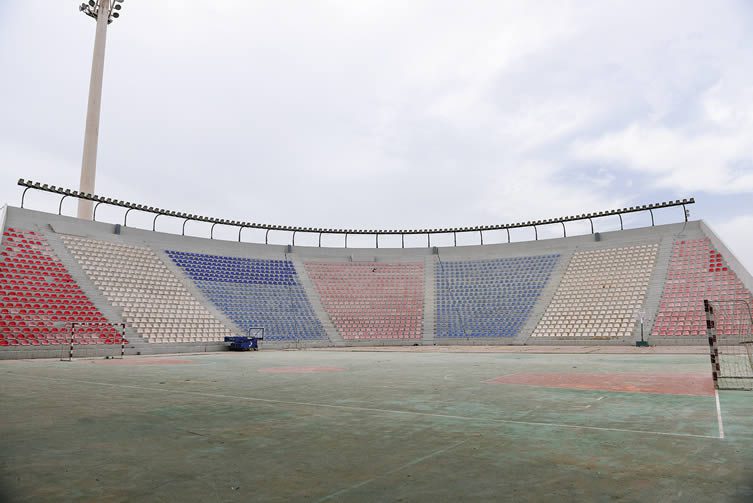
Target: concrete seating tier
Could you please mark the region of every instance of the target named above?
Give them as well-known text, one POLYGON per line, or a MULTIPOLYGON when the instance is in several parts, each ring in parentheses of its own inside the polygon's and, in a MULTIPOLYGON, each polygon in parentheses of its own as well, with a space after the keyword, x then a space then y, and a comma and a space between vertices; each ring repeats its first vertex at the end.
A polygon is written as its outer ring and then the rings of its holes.
POLYGON ((168 256, 190 277, 201 291, 220 310, 245 331, 255 328, 265 328, 265 340, 278 341, 305 341, 326 339, 326 335, 306 295, 292 261, 243 258, 174 251, 167 251, 168 256))
POLYGON ((539 256, 506 258, 470 261, 442 261, 435 264, 436 318, 436 337, 443 338, 514 337, 518 335, 548 281, 559 258, 557 254, 539 256))
POLYGON ((122 309, 124 321, 149 343, 179 343, 223 341, 225 336, 229 336, 233 333, 211 314, 189 291, 150 248, 62 235, 65 244, 97 287, 114 306, 122 309))
POLYGON ((344 340, 405 339, 420 339, 422 335, 424 267, 422 263, 387 263, 357 262, 338 263, 305 261, 306 270, 320 296, 323 307, 344 340))
POLYGON ((617 248, 575 252, 551 301, 531 337, 623 338, 631 336, 636 320, 636 314, 644 304, 649 281, 654 268, 658 249, 657 243, 617 248))
POLYGON ((120 344, 123 340, 120 333, 99 311, 82 291, 49 245, 45 237, 39 233, 10 227, 3 234, 3 245, 0 254, 0 346, 44 346, 52 344, 68 344, 73 332, 76 344, 120 344))
MULTIPOLYGON (((703 303, 705 299, 716 301, 746 301, 749 306, 753 306, 753 297, 736 275, 728 266, 722 255, 712 245, 708 238, 676 241, 673 245, 673 249, 668 272, 657 316, 651 332, 653 336, 706 336, 706 321, 703 303)), ((734 333, 738 326, 749 326, 749 321, 744 318, 747 314, 743 305, 739 308, 725 309, 726 316, 717 319, 717 332, 722 333, 734 333)))

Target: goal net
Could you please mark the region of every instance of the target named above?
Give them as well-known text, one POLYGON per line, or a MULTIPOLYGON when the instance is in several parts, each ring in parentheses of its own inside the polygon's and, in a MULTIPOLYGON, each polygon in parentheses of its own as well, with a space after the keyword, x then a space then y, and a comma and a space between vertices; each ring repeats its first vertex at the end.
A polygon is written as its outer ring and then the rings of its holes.
POLYGON ((75 322, 63 324, 68 331, 67 344, 62 346, 61 355, 61 360, 70 361, 76 356, 105 356, 109 358, 123 359, 126 341, 125 336, 125 323, 95 322, 75 322))
POLYGON ((749 303, 743 300, 705 301, 704 306, 706 314, 707 332, 711 355, 712 371, 716 389, 753 390, 753 315, 749 303))

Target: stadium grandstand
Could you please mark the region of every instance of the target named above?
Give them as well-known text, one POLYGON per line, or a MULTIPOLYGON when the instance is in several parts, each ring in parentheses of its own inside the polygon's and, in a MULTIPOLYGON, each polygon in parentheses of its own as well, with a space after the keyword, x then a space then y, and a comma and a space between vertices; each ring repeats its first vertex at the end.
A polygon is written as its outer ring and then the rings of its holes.
POLYGON ((689 199, 518 224, 450 229, 400 230, 342 230, 256 224, 178 213, 20 179, 24 191, 36 190, 62 197, 76 197, 124 208, 123 224, 90 221, 8 206, 3 217, 0 358, 55 357, 71 344, 71 328, 78 324, 81 334, 72 339, 80 355, 110 354, 109 345, 122 345, 126 354, 225 350, 224 337, 247 334, 253 327, 265 329, 264 347, 273 348, 367 345, 534 344, 633 345, 644 337, 653 345, 699 345, 708 340, 703 300, 752 302, 753 278, 703 221, 687 221, 685 207, 695 202, 689 199), (478 234, 481 244, 484 232, 526 226, 537 229, 532 241, 445 247, 431 246, 431 235, 462 232, 478 234), (597 220, 639 211, 650 213, 673 210, 682 215, 677 223, 599 233, 597 220), (295 233, 373 234, 375 248, 317 247, 294 245, 295 233), (157 232, 156 218, 161 216, 212 223, 209 239, 157 232), (252 227, 288 232, 290 246, 242 242, 241 230, 252 227), (380 235, 425 233, 426 247, 378 248, 380 235), (127 213, 134 209, 155 214, 154 231, 127 227, 127 213), (238 226, 239 242, 213 239, 213 229, 218 224, 238 226), (592 234, 567 236, 567 221, 589 220, 592 234), (538 227, 553 224, 562 226, 562 238, 538 239, 538 227))

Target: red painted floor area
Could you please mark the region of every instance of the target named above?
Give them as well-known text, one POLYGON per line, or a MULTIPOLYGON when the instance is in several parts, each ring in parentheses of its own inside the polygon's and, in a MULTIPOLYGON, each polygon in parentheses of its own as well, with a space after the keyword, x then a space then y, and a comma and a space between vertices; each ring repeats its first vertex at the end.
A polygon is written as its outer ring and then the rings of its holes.
POLYGON ((267 373, 288 373, 293 374, 310 373, 333 372, 338 372, 345 371, 345 368, 335 367, 270 367, 259 369, 258 372, 267 373))
POLYGON ((517 373, 498 377, 485 382, 493 384, 514 384, 545 387, 622 392, 668 394, 706 396, 714 394, 713 380, 708 373, 555 373, 517 373))

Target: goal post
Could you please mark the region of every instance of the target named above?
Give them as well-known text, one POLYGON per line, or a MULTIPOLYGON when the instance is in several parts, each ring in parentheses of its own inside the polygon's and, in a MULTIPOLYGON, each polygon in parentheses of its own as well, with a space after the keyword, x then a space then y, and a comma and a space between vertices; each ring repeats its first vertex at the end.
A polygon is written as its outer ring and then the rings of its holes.
POLYGON ((94 322, 70 322, 64 324, 69 328, 67 344, 63 346, 61 353, 61 361, 72 361, 78 350, 83 347, 87 347, 99 344, 96 342, 92 343, 92 334, 98 337, 103 329, 111 334, 114 330, 119 336, 120 341, 102 344, 113 348, 111 354, 105 354, 104 357, 115 359, 124 359, 126 341, 125 337, 126 323, 94 322))
POLYGON ((749 302, 742 300, 704 300, 704 309, 706 317, 706 328, 709 345, 713 379, 716 388, 724 390, 753 390, 753 315, 749 302))

